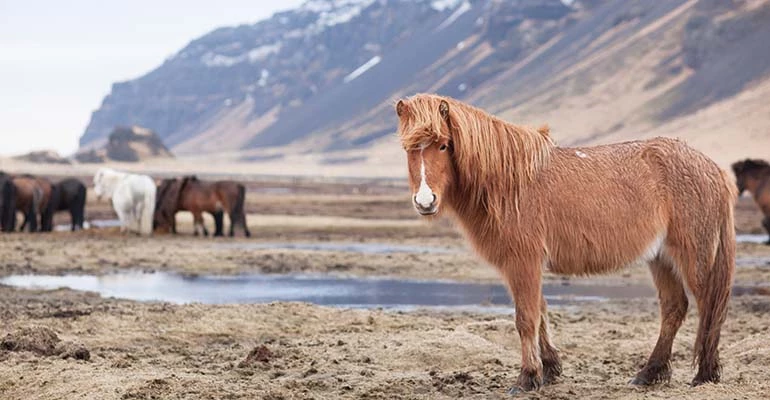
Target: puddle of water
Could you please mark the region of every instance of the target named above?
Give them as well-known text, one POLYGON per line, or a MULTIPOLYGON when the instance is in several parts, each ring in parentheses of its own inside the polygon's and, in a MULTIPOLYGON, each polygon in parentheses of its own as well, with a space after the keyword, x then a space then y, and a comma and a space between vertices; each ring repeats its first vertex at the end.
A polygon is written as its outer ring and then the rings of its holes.
MULTIPOLYGON (((434 307, 458 310, 464 309, 491 312, 512 312, 511 300, 506 289, 501 284, 479 284, 444 281, 424 281, 412 280, 336 278, 313 276, 273 275, 205 276, 187 276, 163 272, 147 273, 133 272, 101 276, 85 275, 52 276, 48 275, 14 275, 0 279, 0 283, 18 287, 34 289, 55 289, 63 287, 78 290, 97 292, 104 296, 143 301, 151 300, 178 303, 198 302, 212 304, 235 303, 265 303, 275 301, 299 301, 323 305, 353 308, 381 308, 409 310, 416 308, 434 307)), ((628 299, 654 296, 654 290, 647 286, 628 286, 546 285, 543 289, 546 298, 551 305, 566 305, 589 301, 601 301, 609 299, 628 299)))
POLYGON ((736 234, 736 241, 739 243, 759 243, 763 244, 768 241, 768 234, 736 234))
POLYGON ((237 242, 235 243, 215 243, 214 247, 227 249, 250 250, 294 250, 317 251, 335 251, 366 254, 414 253, 419 254, 455 254, 461 252, 457 249, 426 246, 400 245, 380 243, 356 243, 334 242, 312 243, 295 243, 279 242, 259 243, 237 242))

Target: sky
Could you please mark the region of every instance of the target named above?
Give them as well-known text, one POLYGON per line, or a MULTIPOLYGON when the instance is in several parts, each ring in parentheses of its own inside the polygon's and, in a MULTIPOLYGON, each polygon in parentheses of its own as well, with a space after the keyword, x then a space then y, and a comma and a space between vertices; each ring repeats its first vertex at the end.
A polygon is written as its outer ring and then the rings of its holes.
POLYGON ((270 16, 275 12, 299 6, 304 0, 137 0, 121 2, 98 0, 0 0, 0 139, 0 155, 22 154, 32 150, 54 150, 64 155, 73 153, 93 111, 98 108, 114 82, 136 78, 153 69, 192 40, 219 27, 253 23, 270 16))

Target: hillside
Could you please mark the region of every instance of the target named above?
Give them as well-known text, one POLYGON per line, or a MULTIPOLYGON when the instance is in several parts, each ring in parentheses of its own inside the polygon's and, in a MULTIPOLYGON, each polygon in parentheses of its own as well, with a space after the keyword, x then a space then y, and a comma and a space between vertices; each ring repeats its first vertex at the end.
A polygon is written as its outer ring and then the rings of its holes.
POLYGON ((770 157, 770 116, 766 106, 770 88, 770 0, 673 0, 664 2, 612 0, 522 0, 510 1, 488 0, 311 0, 300 7, 252 25, 220 29, 195 40, 146 76, 115 85, 91 120, 80 142, 85 147, 104 139, 112 126, 137 124, 163 133, 162 139, 176 154, 288 164, 369 166, 402 168, 400 149, 392 135, 396 123, 391 107, 396 98, 424 90, 459 97, 519 123, 549 123, 559 144, 579 145, 657 135, 680 136, 715 157, 722 165, 744 155, 770 157))

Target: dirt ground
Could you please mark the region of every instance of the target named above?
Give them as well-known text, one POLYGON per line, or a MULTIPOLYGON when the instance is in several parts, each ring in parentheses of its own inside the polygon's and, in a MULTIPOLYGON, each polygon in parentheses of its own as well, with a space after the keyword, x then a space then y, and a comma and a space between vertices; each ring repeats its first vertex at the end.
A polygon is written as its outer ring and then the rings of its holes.
MULTIPOLYGON (((520 363, 518 337, 511 315, 426 310, 410 312, 340 309, 301 303, 277 303, 254 305, 182 305, 103 298, 95 294, 62 289, 53 291, 22 290, 0 285, 0 399, 334 399, 509 398, 505 392, 515 381, 520 363)), ((208 238, 191 236, 189 216, 179 216, 182 235, 145 238, 121 235, 115 228, 45 234, 0 235, 0 276, 27 273, 53 274, 74 273, 104 274, 124 270, 172 271, 193 274, 286 273, 319 273, 343 276, 381 276, 499 283, 496 271, 475 258, 449 222, 425 223, 416 219, 402 187, 389 185, 286 183, 264 182, 250 184, 248 208, 253 238, 208 238), (359 254, 342 251, 313 251, 249 246, 290 243, 333 243, 337 242, 406 245, 451 250, 447 252, 359 254)), ((674 345, 672 382, 647 389, 632 388, 626 384, 644 361, 657 339, 658 315, 656 299, 612 300, 550 309, 551 329, 564 361, 564 375, 558 382, 524 398, 755 399, 770 393, 770 296, 752 294, 734 297, 722 338, 723 382, 691 389, 687 384, 696 373, 690 364, 697 316, 693 308, 674 345)), ((770 281, 770 247, 758 244, 739 244, 736 286, 768 285, 770 281)), ((649 273, 641 266, 602 277, 570 279, 570 284, 650 283, 649 273)), ((757 209, 744 200, 738 205, 737 228, 742 233, 761 233, 757 209)), ((88 219, 113 219, 108 204, 89 200, 88 219)), ((561 277, 546 274, 546 281, 564 281, 561 277)), ((67 223, 67 216, 57 216, 57 223, 67 223)))

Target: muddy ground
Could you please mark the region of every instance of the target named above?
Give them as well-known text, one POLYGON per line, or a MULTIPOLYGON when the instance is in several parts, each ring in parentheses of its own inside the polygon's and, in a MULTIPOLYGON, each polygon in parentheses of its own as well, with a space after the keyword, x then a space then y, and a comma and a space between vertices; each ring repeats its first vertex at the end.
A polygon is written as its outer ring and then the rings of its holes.
MULTIPOLYGON (((95 294, 68 290, 40 291, 0 287, 0 399, 221 399, 314 399, 508 398, 504 393, 514 382, 519 368, 519 343, 511 315, 428 311, 349 310, 294 303, 251 305, 180 305, 103 298, 95 294)), ((133 269, 173 271, 194 274, 283 273, 321 273, 345 276, 381 276, 497 283, 497 273, 474 257, 450 223, 427 224, 415 219, 403 187, 388 185, 287 183, 250 184, 248 208, 253 238, 208 238, 192 236, 188 216, 180 215, 181 235, 144 238, 122 235, 115 229, 0 236, 0 276, 22 273, 81 273, 102 274, 133 269), (250 248, 250 244, 291 243, 385 243, 452 250, 447 253, 356 254, 351 252, 250 248)), ((654 345, 659 325, 656 299, 614 300, 550 309, 552 332, 563 357, 565 372, 558 382, 524 398, 683 398, 702 399, 763 398, 770 390, 770 296, 748 295, 733 298, 720 349, 724 365, 724 383, 693 388, 686 386, 696 372, 689 366, 697 316, 693 309, 675 341, 672 382, 643 390, 626 386, 654 345)), ((752 286, 770 284, 770 248, 757 244, 740 244, 736 285, 752 286)), ((569 280, 569 284, 650 283, 649 273, 642 266, 603 277, 569 280)), ((749 201, 739 203, 736 223, 740 232, 761 232, 758 213, 749 201)), ((89 219, 112 219, 109 205, 89 200, 89 219)), ((564 281, 561 277, 546 275, 548 281, 564 281)), ((59 215, 57 222, 66 224, 67 218, 59 215)))

